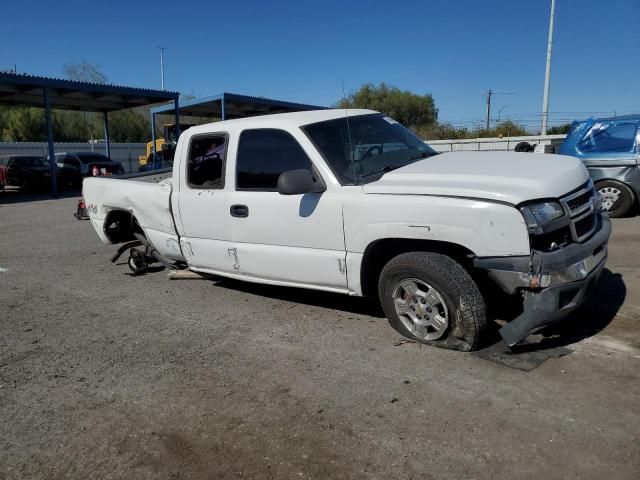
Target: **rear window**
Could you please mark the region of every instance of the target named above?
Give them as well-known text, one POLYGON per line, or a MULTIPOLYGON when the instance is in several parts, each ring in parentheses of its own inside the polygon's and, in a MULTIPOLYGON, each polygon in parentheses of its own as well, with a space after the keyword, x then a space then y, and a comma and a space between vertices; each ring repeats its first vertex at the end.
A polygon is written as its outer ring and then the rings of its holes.
POLYGON ((636 131, 636 125, 632 123, 595 123, 587 132, 583 139, 579 142, 578 147, 583 153, 630 152, 634 146, 636 131))
POLYGON ((43 157, 39 157, 36 156, 32 157, 12 157, 12 164, 21 166, 26 167, 45 167, 49 166, 48 161, 43 157))

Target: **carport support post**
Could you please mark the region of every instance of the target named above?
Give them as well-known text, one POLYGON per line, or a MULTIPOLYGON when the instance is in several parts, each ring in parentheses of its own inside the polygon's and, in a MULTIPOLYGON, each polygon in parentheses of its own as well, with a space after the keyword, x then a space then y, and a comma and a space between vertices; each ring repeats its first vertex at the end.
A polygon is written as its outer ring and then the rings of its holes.
POLYGON ((178 97, 177 96, 174 100, 175 123, 176 125, 176 141, 177 141, 181 133, 180 124, 179 103, 178 97))
POLYGON ((153 156, 151 169, 155 167, 157 153, 156 148, 156 136, 155 117, 155 113, 151 112, 151 124, 152 144, 152 148, 153 156))
POLYGON ((110 158, 110 141, 109 128, 108 117, 108 113, 106 110, 104 113, 104 128, 105 146, 106 156, 110 158))
POLYGON ((48 153, 51 177, 51 187, 52 195, 57 196, 57 167, 55 161, 55 157, 53 139, 52 122, 51 111, 48 92, 47 88, 43 88, 43 93, 47 131, 48 153))

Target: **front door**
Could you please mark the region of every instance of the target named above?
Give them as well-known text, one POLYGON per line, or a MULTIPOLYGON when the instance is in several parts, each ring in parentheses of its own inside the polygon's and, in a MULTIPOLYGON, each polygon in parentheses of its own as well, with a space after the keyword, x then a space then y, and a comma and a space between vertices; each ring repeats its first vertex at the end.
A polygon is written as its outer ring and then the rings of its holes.
POLYGON ((321 194, 282 195, 277 192, 277 182, 280 174, 290 170, 314 168, 312 162, 296 139, 287 131, 275 129, 254 129, 242 131, 239 140, 236 160, 235 189, 229 189, 229 216, 236 257, 241 274, 248 279, 258 279, 269 283, 317 288, 335 291, 346 291, 347 287, 341 201, 334 190, 329 189, 321 194))

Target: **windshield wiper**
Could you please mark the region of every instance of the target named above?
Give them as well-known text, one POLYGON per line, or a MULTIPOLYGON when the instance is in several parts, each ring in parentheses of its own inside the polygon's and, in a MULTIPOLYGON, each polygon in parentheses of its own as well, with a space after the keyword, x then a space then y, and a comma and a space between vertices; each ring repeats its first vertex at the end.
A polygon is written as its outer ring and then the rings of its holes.
POLYGON ((407 160, 411 161, 416 160, 427 158, 433 156, 437 154, 437 152, 421 152, 413 156, 408 157, 407 160))
POLYGON ((393 170, 400 168, 406 165, 407 164, 395 164, 393 165, 389 165, 382 168, 371 171, 364 174, 361 174, 361 177, 364 178, 380 173, 386 173, 393 170))

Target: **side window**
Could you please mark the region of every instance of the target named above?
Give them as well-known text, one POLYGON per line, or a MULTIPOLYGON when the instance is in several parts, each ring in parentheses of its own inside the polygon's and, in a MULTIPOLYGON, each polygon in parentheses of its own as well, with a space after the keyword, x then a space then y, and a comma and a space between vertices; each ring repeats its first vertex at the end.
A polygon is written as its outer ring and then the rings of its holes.
POLYGON ((636 126, 632 123, 609 124, 599 123, 595 123, 587 132, 587 133, 579 143, 578 148, 585 153, 627 152, 631 151, 634 144, 636 132, 636 126))
POLYGON ((225 156, 227 141, 227 136, 222 134, 211 135, 192 137, 189 149, 187 172, 187 182, 190 187, 199 188, 220 189, 224 187, 224 174, 225 156))
POLYGON ((243 130, 239 142, 236 166, 236 190, 247 190, 276 191, 278 179, 281 173, 291 170, 302 169, 311 169, 312 165, 310 160, 298 142, 286 131, 274 129, 243 130))

